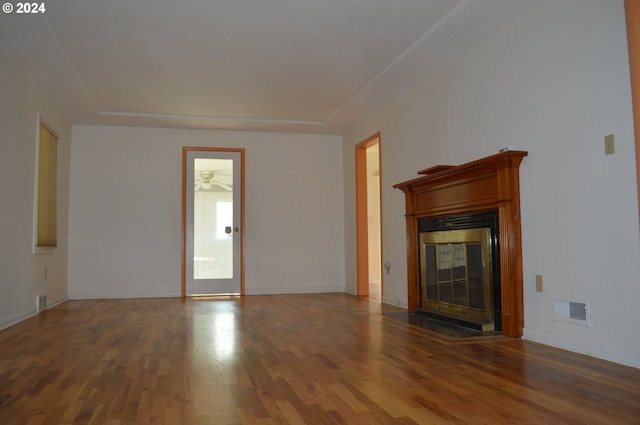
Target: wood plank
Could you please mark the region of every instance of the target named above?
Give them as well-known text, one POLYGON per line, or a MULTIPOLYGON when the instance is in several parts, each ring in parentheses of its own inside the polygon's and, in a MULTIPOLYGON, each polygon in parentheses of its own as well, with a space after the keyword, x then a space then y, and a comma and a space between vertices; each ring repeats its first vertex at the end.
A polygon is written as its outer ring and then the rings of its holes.
POLYGON ((640 424, 640 370, 518 339, 501 337, 455 339, 387 317, 381 313, 401 309, 345 294, 306 294, 196 300, 173 299, 70 301, 0 332, 0 423, 16 425, 71 424, 167 424, 266 424, 347 424, 351 425, 480 424, 640 424), (221 327, 215 319, 224 316, 227 321, 221 327))

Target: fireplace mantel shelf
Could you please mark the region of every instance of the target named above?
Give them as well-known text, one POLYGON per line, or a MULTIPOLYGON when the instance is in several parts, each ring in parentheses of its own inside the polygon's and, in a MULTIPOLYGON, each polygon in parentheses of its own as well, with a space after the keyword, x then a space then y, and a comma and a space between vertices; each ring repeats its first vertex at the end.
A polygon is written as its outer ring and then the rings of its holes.
POLYGON ((518 167, 523 158, 529 154, 525 151, 506 151, 494 155, 483 158, 457 166, 445 165, 438 165, 416 172, 421 176, 414 179, 397 184, 392 186, 405 192, 410 191, 409 187, 415 185, 432 181, 434 182, 441 179, 449 177, 463 178, 462 174, 470 173, 471 174, 477 174, 491 168, 496 170, 502 168, 514 165, 518 167), (515 159, 518 164, 512 164, 515 159))
POLYGON ((506 151, 457 166, 437 166, 428 168, 419 172, 422 176, 393 186, 405 192, 405 201, 407 234, 408 276, 408 306, 410 310, 420 307, 420 276, 418 230, 418 220, 422 218, 497 210, 499 218, 500 272, 502 307, 502 335, 514 337, 522 337, 523 319, 522 256, 520 222, 519 166, 522 160, 528 153, 524 151, 506 151))

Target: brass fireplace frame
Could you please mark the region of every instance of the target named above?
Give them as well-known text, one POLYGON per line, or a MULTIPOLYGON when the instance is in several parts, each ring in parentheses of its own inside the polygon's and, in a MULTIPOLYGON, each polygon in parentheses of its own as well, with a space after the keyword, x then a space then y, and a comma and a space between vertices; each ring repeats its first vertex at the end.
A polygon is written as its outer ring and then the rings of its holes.
POLYGON ((524 321, 523 302, 522 251, 521 242, 520 211, 519 167, 523 159, 528 153, 524 151, 506 151, 458 166, 445 166, 439 165, 419 172, 420 177, 393 186, 405 192, 405 200, 407 245, 408 307, 411 312, 420 306, 420 281, 418 221, 423 218, 494 210, 498 210, 499 243, 502 334, 511 337, 521 337, 524 321))
POLYGON ((422 308, 435 312, 477 322, 482 325, 482 331, 495 330, 492 297, 492 276, 491 229, 486 227, 479 228, 426 232, 420 233, 421 303, 422 308), (456 277, 454 269, 456 265, 451 256, 444 261, 438 258, 443 248, 450 253, 453 247, 464 247, 462 253, 464 266, 457 267, 464 273, 456 277), (468 247, 480 247, 480 267, 474 267, 482 270, 480 279, 470 276, 472 267, 468 258, 468 247), (432 264, 428 257, 429 247, 433 247, 433 258, 437 264, 432 264), (441 268, 443 262, 449 267, 449 272, 441 268), (483 299, 481 303, 473 300, 479 296, 483 299), (449 290, 451 295, 443 296, 449 290), (441 274, 446 274, 448 278, 443 278, 441 274), (480 286, 474 290, 471 286, 480 286), (456 296, 456 292, 463 293, 456 296), (430 292, 429 286, 433 287, 430 292))

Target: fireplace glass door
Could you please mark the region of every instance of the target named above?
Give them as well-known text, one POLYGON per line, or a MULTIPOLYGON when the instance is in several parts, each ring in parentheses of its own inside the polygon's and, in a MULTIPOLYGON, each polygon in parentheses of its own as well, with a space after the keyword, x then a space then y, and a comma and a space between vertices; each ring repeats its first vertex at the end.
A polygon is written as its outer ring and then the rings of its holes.
POLYGON ((484 330, 493 330, 494 326, 492 299, 490 228, 476 228, 472 229, 426 232, 420 234, 421 296, 421 308, 434 312, 482 323, 484 330))

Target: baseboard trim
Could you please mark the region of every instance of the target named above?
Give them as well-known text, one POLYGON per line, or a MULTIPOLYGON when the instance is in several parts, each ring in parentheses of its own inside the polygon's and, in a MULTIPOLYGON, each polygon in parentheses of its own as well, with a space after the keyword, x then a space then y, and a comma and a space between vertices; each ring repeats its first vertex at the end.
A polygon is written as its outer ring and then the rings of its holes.
POLYGON ((640 352, 629 350, 624 348, 601 344, 591 342, 549 333, 525 327, 523 330, 523 339, 551 346, 573 352, 632 367, 640 368, 640 352))
POLYGON ((69 298, 65 297, 64 298, 57 300, 51 303, 46 306, 46 309, 49 309, 55 307, 68 301, 68 299, 69 298))
POLYGON ((23 311, 11 317, 4 320, 0 321, 0 330, 3 330, 15 325, 25 320, 37 315, 38 313, 35 307, 30 309, 23 311))
MULTIPOLYGON (((78 292, 73 292, 68 295, 69 300, 113 299, 148 298, 163 298, 180 297, 183 295, 178 292, 139 293, 100 293, 78 292)), ((295 294, 318 293, 345 293, 345 287, 311 287, 309 288, 288 288, 248 289, 245 290, 245 295, 276 295, 295 294)))
POLYGON ((173 298, 182 296, 180 292, 166 292, 132 293, 120 293, 116 294, 112 293, 92 293, 79 292, 75 293, 69 293, 68 300, 83 300, 106 299, 124 299, 147 298, 173 298))
POLYGON ((298 294, 328 293, 345 293, 345 287, 311 287, 309 288, 281 288, 259 289, 245 289, 245 295, 275 295, 298 294))

